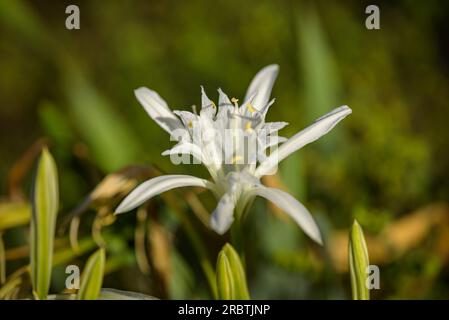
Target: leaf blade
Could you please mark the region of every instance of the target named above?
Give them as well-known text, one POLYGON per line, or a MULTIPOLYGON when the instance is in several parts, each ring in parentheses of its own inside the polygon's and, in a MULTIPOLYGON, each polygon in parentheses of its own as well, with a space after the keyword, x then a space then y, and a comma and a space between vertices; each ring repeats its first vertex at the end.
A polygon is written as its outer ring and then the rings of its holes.
POLYGON ((350 232, 349 251, 349 264, 351 283, 352 294, 353 300, 369 300, 370 298, 369 289, 366 284, 366 271, 369 265, 369 257, 365 239, 363 234, 363 230, 355 219, 350 232))
POLYGON ((79 291, 77 297, 78 300, 96 300, 99 296, 103 280, 104 271, 105 265, 105 252, 104 248, 100 248, 93 254, 89 258, 83 271, 81 278, 81 283, 79 291))
POLYGON ((31 227, 31 250, 30 257, 33 292, 36 298, 41 299, 46 299, 50 284, 52 268, 53 250, 53 245, 57 213, 59 204, 58 175, 56 165, 53 158, 45 147, 40 157, 33 186, 31 227))
POLYGON ((239 256, 233 247, 229 244, 225 244, 223 248, 220 252, 217 261, 217 286, 219 299, 228 300, 232 299, 243 300, 249 300, 250 298, 247 286, 245 272, 239 256))

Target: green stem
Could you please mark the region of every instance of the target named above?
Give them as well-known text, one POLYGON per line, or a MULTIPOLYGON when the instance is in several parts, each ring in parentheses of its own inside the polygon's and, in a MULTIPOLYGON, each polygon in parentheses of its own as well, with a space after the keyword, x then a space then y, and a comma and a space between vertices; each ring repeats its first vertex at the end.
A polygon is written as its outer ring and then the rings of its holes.
POLYGON ((238 206, 237 205, 236 212, 236 218, 231 227, 231 242, 233 246, 238 253, 242 261, 242 263, 245 267, 245 259, 243 229, 243 224, 248 214, 253 202, 253 198, 248 201, 244 201, 243 208, 238 206))
POLYGON ((244 258, 244 247, 242 233, 242 227, 241 223, 240 218, 237 218, 233 223, 231 227, 231 243, 232 245, 238 253, 240 257, 244 258))

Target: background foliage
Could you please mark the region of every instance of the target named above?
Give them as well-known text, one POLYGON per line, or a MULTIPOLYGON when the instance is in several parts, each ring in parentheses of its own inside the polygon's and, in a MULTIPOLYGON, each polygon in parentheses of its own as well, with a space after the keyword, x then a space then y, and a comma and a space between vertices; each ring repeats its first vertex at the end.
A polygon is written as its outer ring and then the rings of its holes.
POLYGON ((277 175, 264 182, 283 186, 304 203, 315 215, 326 239, 323 249, 312 244, 295 224, 281 212, 257 200, 245 224, 247 277, 251 298, 351 298, 347 262, 347 232, 355 217, 365 230, 371 262, 381 266, 381 289, 371 293, 373 298, 447 298, 449 293, 448 259, 449 255, 449 131, 446 124, 449 114, 448 1, 377 1, 381 11, 381 31, 365 29, 365 2, 295 1, 69 1, 0 1, 0 251, 0 283, 16 281, 14 297, 25 296, 30 280, 22 273, 14 273, 28 263, 29 207, 32 170, 43 144, 49 145, 59 170, 60 198, 51 292, 63 291, 67 263, 82 266, 99 245, 106 246, 107 258, 103 286, 136 291, 164 298, 211 298, 197 254, 214 264, 218 253, 227 239, 214 234, 203 225, 216 201, 208 194, 185 189, 158 197, 136 213, 115 218, 110 214, 118 202, 138 181, 161 172, 208 175, 200 166, 175 166, 160 153, 172 145, 166 133, 150 119, 134 97, 133 89, 145 85, 159 92, 172 107, 186 109, 199 102, 200 85, 204 84, 211 98, 219 86, 231 96, 242 97, 252 76, 263 66, 278 62, 281 70, 272 95, 277 99, 268 120, 291 122, 282 134, 288 137, 334 107, 347 103, 354 113, 327 136, 287 159, 277 175), (65 30, 65 6, 76 3, 81 9, 81 30, 65 30))

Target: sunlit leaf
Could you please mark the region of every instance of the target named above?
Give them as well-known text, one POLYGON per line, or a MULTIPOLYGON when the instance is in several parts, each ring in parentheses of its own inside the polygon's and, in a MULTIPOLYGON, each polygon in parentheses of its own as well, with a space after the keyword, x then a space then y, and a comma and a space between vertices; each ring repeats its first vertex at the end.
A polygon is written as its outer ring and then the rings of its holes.
POLYGON ((354 300, 369 300, 369 289, 366 285, 366 279, 367 275, 366 272, 369 262, 368 252, 362 228, 355 220, 350 232, 349 249, 349 265, 351 281, 352 295, 354 300))
POLYGON ((217 287, 218 291, 219 299, 226 300, 230 300, 234 299, 235 290, 233 286, 234 285, 232 277, 231 269, 228 258, 222 250, 219 254, 217 264, 217 287))
POLYGON ((7 202, 5 203, 0 203, 0 230, 3 230, 20 226, 28 224, 30 220, 31 212, 31 208, 29 204, 21 202, 7 202))
POLYGON ((216 276, 217 280, 218 298, 224 300, 235 299, 246 300, 250 298, 247 287, 245 273, 240 258, 234 248, 230 244, 226 244, 220 252, 217 261, 217 272, 216 276))
POLYGON ((31 247, 30 257, 31 265, 31 276, 34 294, 37 299, 46 299, 50 284, 52 267, 53 249, 53 244, 55 229, 59 198, 58 191, 58 181, 56 165, 51 155, 46 148, 44 149, 39 160, 34 182, 32 201, 32 213, 30 247, 31 247))
POLYGON ((98 298, 101 288, 103 280, 104 271, 105 263, 105 251, 102 247, 95 252, 95 253, 90 256, 88 260, 81 276, 81 283, 79 291, 76 299, 83 300, 94 300, 98 298))
POLYGON ((18 289, 22 282, 22 278, 14 278, 13 280, 8 282, 3 286, 0 289, 0 299, 3 300, 13 299, 16 297, 14 297, 18 289))

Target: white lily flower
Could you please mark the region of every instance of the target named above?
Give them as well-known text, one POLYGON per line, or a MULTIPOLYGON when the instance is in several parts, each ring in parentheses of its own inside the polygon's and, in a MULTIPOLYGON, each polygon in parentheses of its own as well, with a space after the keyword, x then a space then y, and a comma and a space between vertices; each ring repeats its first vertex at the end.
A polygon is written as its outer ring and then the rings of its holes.
POLYGON ((311 214, 300 202, 282 190, 265 187, 260 180, 262 176, 275 173, 278 163, 292 153, 327 133, 341 120, 353 111, 347 106, 342 106, 319 118, 311 125, 288 139, 277 136, 277 132, 288 124, 284 122, 265 122, 265 117, 274 100, 269 101, 271 91, 279 69, 277 65, 271 65, 262 69, 253 79, 248 89, 243 103, 239 105, 237 99, 231 99, 219 88, 218 106, 208 98, 202 86, 202 107, 199 114, 186 111, 171 111, 165 101, 155 92, 146 88, 140 88, 135 91, 136 97, 151 117, 178 142, 173 148, 162 153, 174 157, 184 155, 191 156, 207 168, 211 176, 211 181, 188 175, 167 175, 154 178, 143 183, 130 193, 116 209, 116 214, 132 210, 154 196, 174 188, 192 186, 207 188, 213 192, 219 201, 217 206, 211 216, 210 227, 218 233, 223 234, 229 229, 235 218, 240 218, 248 204, 257 196, 264 197, 286 212, 304 231, 312 239, 321 244, 322 240, 319 230, 311 214), (267 155, 267 149, 273 150, 267 155))

